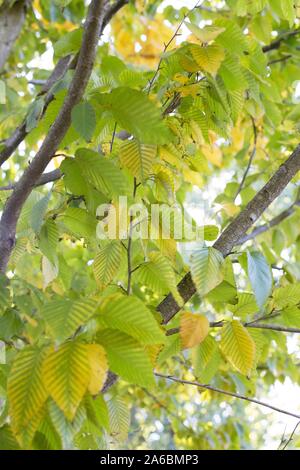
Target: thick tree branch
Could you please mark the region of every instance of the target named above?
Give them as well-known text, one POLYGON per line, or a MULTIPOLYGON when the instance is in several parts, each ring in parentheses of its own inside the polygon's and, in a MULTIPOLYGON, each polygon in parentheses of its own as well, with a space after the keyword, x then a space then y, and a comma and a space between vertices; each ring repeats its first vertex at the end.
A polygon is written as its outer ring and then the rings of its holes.
POLYGON ((11 7, 10 4, 12 2, 5 1, 0 10, 0 70, 3 68, 14 44, 19 35, 25 19, 25 16, 27 1, 25 0, 16 1, 11 7))
POLYGON ((6 203, 3 212, 0 223, 0 271, 5 272, 7 264, 15 242, 15 235, 17 222, 22 208, 26 200, 52 158, 69 128, 71 123, 71 113, 73 108, 80 100, 84 92, 92 71, 96 54, 98 39, 103 29, 104 7, 106 4, 105 0, 92 0, 90 5, 88 11, 82 43, 78 58, 76 69, 65 100, 57 117, 50 129, 41 147, 17 184, 12 194, 6 203))
POLYGON ((277 412, 300 419, 300 415, 274 406, 256 399, 252 398, 242 395, 220 389, 219 388, 193 381, 184 380, 176 377, 159 373, 155 373, 156 376, 162 378, 175 382, 183 384, 190 385, 200 388, 209 390, 217 393, 236 398, 263 406, 277 412))
MULTIPOLYGON (((239 241, 262 214, 284 189, 300 169, 300 144, 286 161, 281 165, 268 182, 256 195, 249 203, 246 207, 227 227, 215 243, 214 248, 218 250, 226 257, 231 251, 233 247, 239 243, 239 241)), ((166 324, 173 318, 180 309, 177 303, 170 293, 159 305, 157 309, 163 317, 163 323, 166 324)), ((196 290, 190 273, 187 273, 178 285, 178 290, 185 303, 195 294, 196 290)))

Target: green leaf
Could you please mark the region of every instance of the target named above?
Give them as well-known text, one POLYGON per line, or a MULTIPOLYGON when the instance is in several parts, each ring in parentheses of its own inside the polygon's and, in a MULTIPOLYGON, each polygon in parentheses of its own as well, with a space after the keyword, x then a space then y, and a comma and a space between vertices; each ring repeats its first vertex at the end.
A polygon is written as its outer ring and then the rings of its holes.
POLYGON ((248 376, 252 371, 255 361, 255 343, 245 327, 237 320, 233 320, 222 328, 221 348, 224 355, 235 368, 241 373, 248 376))
POLYGON ((97 336, 97 340, 106 349, 109 365, 111 370, 116 373, 129 382, 144 387, 150 387, 155 385, 151 362, 142 346, 135 340, 129 336, 116 330, 107 329, 99 332, 97 336))
POLYGON ((115 119, 122 128, 132 133, 137 139, 145 144, 163 144, 169 142, 171 138, 171 134, 162 119, 160 111, 148 97, 142 92, 125 87, 122 87, 113 89, 110 95, 102 95, 98 98, 105 108, 111 111, 115 119))
POLYGON ((223 278, 222 267, 224 259, 221 253, 217 250, 211 247, 207 248, 207 247, 199 250, 192 255, 191 262, 191 271, 192 277, 198 292, 201 295, 205 295, 215 287, 221 282, 223 278))
POLYGON ((225 31, 225 28, 221 28, 213 26, 205 26, 204 28, 200 28, 197 26, 191 23, 185 21, 184 23, 188 28, 201 42, 206 43, 207 43, 213 40, 220 34, 224 31, 225 31))
POLYGON ((289 327, 300 328, 300 310, 298 307, 294 306, 292 307, 288 307, 284 309, 281 313, 281 315, 279 318, 283 323, 289 327))
POLYGON ((100 393, 97 397, 92 397, 88 395, 84 398, 84 403, 87 415, 87 419, 99 430, 103 426, 107 431, 109 428, 109 421, 108 408, 106 403, 103 397, 100 393))
POLYGON ((81 300, 55 300, 50 302, 43 307, 41 314, 45 320, 49 330, 55 342, 60 343, 75 333, 78 328, 83 325, 92 317, 96 310, 97 302, 89 298, 81 300))
POLYGON ((5 424, 4 426, 0 428, 0 450, 21 450, 20 446, 15 438, 11 428, 8 424, 5 424))
POLYGON ((8 380, 8 394, 10 413, 14 430, 18 433, 24 430, 41 410, 48 396, 48 393, 45 387, 42 372, 42 366, 45 356, 45 351, 38 348, 28 347, 18 353, 11 369, 8 380))
POLYGON ((247 251, 248 270, 248 274, 253 291, 255 295, 256 301, 258 306, 261 307, 264 305, 270 294, 272 289, 272 272, 270 267, 265 258, 261 253, 257 252, 251 252, 247 251))
POLYGON ((74 446, 73 440, 75 435, 81 428, 86 418, 85 406, 79 406, 76 412, 75 416, 71 422, 67 419, 65 415, 51 398, 48 402, 48 410, 50 418, 62 441, 63 449, 72 449, 74 446))
POLYGON ((118 441, 124 441, 127 437, 129 429, 130 420, 130 416, 128 407, 127 403, 117 396, 113 396, 108 402, 109 419, 110 427, 110 432, 113 437, 118 441))
POLYGON ((32 228, 37 235, 40 231, 43 223, 43 219, 47 209, 48 204, 50 200, 51 195, 51 191, 45 196, 43 197, 33 206, 30 218, 30 223, 32 228))
POLYGON ((105 298, 98 309, 100 322, 110 328, 117 329, 131 336, 143 344, 156 344, 163 343, 165 338, 163 332, 160 328, 151 311, 146 307, 142 301, 135 297, 131 296, 125 296, 122 294, 115 294, 106 298, 105 298))
POLYGON ((192 354, 192 362, 194 369, 194 373, 197 378, 201 383, 205 384, 209 383, 215 375, 219 367, 221 361, 221 357, 217 343, 213 337, 210 335, 205 338, 203 342, 193 349, 192 354))
POLYGON ((98 252, 94 260, 93 269, 96 281, 101 289, 105 288, 114 278, 118 271, 120 267, 121 257, 121 253, 122 247, 120 241, 111 241, 103 248, 98 252))
POLYGON ((157 150, 157 145, 148 145, 142 144, 135 139, 123 143, 120 148, 120 160, 123 167, 128 168, 131 173, 140 181, 144 181, 149 175, 151 171, 154 160, 156 156, 157 150))
POLYGON ((73 420, 79 405, 88 387, 90 379, 90 368, 88 356, 88 352, 84 344, 77 341, 70 341, 61 346, 56 350, 51 348, 43 364, 43 379, 48 392, 67 418, 69 420, 73 420))
POLYGON ((215 21, 214 25, 218 27, 225 28, 225 31, 220 34, 215 40, 216 43, 222 45, 226 51, 237 54, 242 56, 244 53, 248 51, 248 45, 246 35, 244 35, 242 30, 239 26, 238 23, 232 20, 228 20, 223 18, 215 21))
POLYGON ((78 104, 73 108, 72 113, 72 123, 76 131, 88 142, 92 139, 96 125, 96 117, 95 112, 93 106, 87 102, 83 102, 78 104))
POLYGON ((4 81, 2 80, 0 80, 0 104, 6 104, 6 86, 4 81))

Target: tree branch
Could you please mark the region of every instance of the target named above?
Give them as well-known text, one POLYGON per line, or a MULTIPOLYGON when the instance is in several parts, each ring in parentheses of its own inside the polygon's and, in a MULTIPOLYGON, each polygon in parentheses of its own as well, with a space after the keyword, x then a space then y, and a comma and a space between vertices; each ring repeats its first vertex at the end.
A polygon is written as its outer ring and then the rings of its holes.
POLYGON ((71 123, 71 113, 74 106, 79 102, 82 97, 91 74, 95 59, 99 36, 103 29, 104 8, 105 0, 92 0, 90 5, 88 11, 82 43, 78 58, 76 69, 66 97, 59 113, 56 119, 50 129, 41 147, 17 184, 12 194, 5 204, 0 223, 0 272, 5 272, 7 264, 15 242, 15 235, 17 222, 22 208, 33 188, 52 158, 69 128, 71 123))
MULTIPOLYGON (((44 101, 44 106, 40 117, 44 116, 44 115, 49 105, 53 99, 53 95, 51 89, 55 83, 62 79, 69 68, 75 65, 73 61, 72 56, 69 55, 60 59, 52 72, 50 76, 46 81, 43 87, 37 96, 46 95, 44 101)), ((16 149, 21 142, 25 139, 29 132, 26 129, 26 117, 21 125, 15 129, 11 136, 1 143, 4 147, 0 152, 0 166, 9 158, 16 149)))
MULTIPOLYGON (((226 257, 231 251, 234 246, 238 244, 247 231, 269 206, 280 194, 300 169, 300 144, 286 161, 279 168, 265 185, 248 204, 244 210, 227 226, 213 246, 226 257)), ((176 314, 180 309, 172 294, 168 294, 168 296, 158 305, 157 310, 162 315, 164 324, 168 323, 176 314)), ((185 303, 195 294, 196 290, 190 273, 187 273, 177 287, 180 294, 185 303)))
POLYGON ((195 386, 199 388, 206 389, 217 393, 236 398, 263 406, 272 410, 295 418, 300 419, 300 415, 274 406, 262 401, 232 392, 226 391, 213 386, 199 383, 199 382, 180 379, 172 376, 159 373, 155 373, 156 376, 175 382, 183 384, 195 386))
POLYGON ((295 208, 296 206, 300 207, 300 200, 297 200, 288 208, 275 217, 269 222, 265 224, 259 226, 254 229, 248 234, 247 234, 240 238, 236 245, 240 245, 246 242, 255 238, 259 235, 267 231, 271 228, 279 224, 283 221, 289 217, 295 212, 295 208))
POLYGON ((235 195, 234 200, 235 200, 242 190, 244 186, 244 184, 249 172, 254 158, 256 153, 257 143, 257 131, 255 123, 253 118, 251 115, 251 119, 253 128, 253 146, 247 166, 242 178, 241 182, 235 195))
POLYGON ((277 39, 272 42, 268 45, 264 46, 263 47, 262 49, 264 53, 266 53, 270 51, 279 49, 281 45, 282 42, 290 37, 298 35, 300 33, 300 29, 296 29, 298 30, 289 31, 283 34, 277 39))

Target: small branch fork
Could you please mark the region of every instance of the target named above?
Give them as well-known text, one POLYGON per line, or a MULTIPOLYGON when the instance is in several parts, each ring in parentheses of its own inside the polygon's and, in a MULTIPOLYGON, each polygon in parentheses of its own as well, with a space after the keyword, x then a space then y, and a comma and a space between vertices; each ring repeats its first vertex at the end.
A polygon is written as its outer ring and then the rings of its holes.
POLYGON ((203 389, 209 390, 217 393, 249 402, 254 403, 272 410, 277 412, 283 414, 296 418, 300 421, 300 415, 274 406, 262 401, 232 392, 226 391, 210 385, 202 384, 198 382, 185 380, 169 375, 167 375, 156 372, 155 375, 158 377, 175 382, 182 384, 194 386, 203 389))
POLYGON ((242 190, 244 186, 244 184, 249 172, 254 158, 256 153, 257 145, 257 131, 256 127, 255 122, 252 116, 251 115, 251 119, 253 128, 253 133, 254 139, 253 148, 250 155, 249 161, 247 166, 240 184, 234 198, 235 200, 242 190))

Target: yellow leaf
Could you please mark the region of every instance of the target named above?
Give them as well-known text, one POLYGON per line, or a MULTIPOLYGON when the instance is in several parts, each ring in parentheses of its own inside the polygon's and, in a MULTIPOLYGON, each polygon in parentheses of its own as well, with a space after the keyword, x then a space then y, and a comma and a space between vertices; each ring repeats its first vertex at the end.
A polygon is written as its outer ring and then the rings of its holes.
POLYGON ((87 344, 86 346, 88 358, 90 366, 90 381, 88 387, 88 389, 93 396, 100 392, 105 382, 107 376, 108 366, 106 355, 104 348, 100 345, 96 344, 87 344))
POLYGON ((188 312, 183 312, 180 319, 180 336, 183 349, 187 348, 191 348, 201 343, 205 339, 208 334, 209 330, 209 322, 207 318, 203 315, 198 315, 188 312))
POLYGON ((190 46, 190 50, 194 59, 201 69, 214 75, 216 74, 221 64, 225 57, 224 49, 220 46, 216 44, 211 45, 203 47, 194 44, 190 46))

